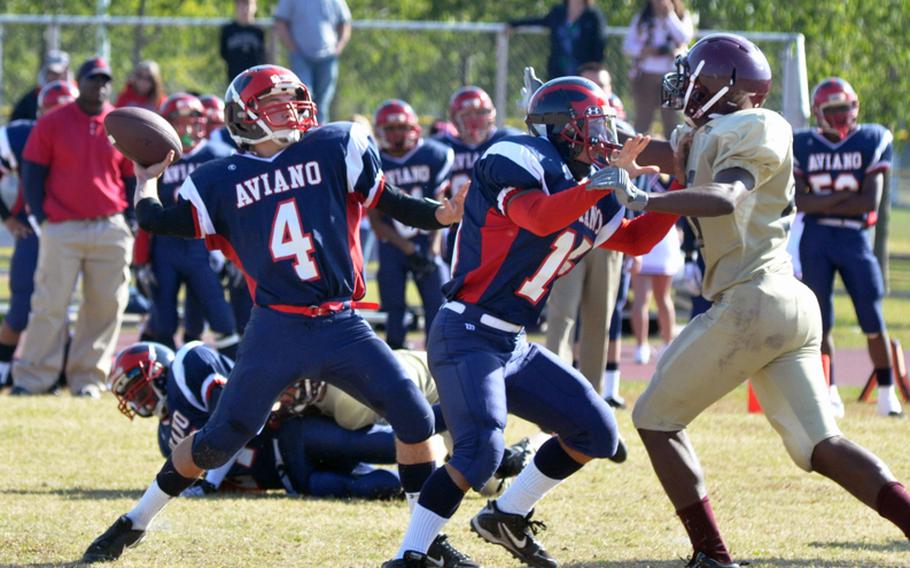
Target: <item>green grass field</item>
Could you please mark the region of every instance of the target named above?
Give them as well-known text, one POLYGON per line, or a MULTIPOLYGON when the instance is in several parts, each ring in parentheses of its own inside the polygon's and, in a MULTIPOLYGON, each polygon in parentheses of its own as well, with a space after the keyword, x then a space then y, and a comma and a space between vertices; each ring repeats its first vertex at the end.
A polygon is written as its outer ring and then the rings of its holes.
MULTIPOLYGON (((137 500, 160 466, 153 420, 126 421, 117 411, 113 397, 106 393, 100 402, 64 396, 21 399, 0 395, 0 566, 67 566, 75 564, 90 541, 137 500)), ((745 413, 745 388, 738 389, 693 423, 690 433, 705 468, 717 517, 733 555, 758 567, 910 567, 910 546, 897 529, 819 475, 805 474, 790 462, 778 439, 762 416, 745 413)), ((199 566, 252 567, 296 566, 315 567, 375 567, 395 553, 407 519, 404 502, 336 501, 289 497, 277 492, 266 494, 232 494, 174 502, 160 515, 142 546, 127 552, 118 566, 194 567, 199 566)), ((690 550, 686 536, 660 488, 631 424, 628 410, 617 416, 630 448, 629 460, 620 466, 604 461, 590 464, 541 502, 536 515, 550 526, 541 539, 565 567, 679 567, 690 550)), ((847 435, 878 453, 901 479, 910 481, 910 421, 877 418, 873 406, 849 402, 841 426, 847 435)), ((472 493, 447 529, 454 543, 490 568, 518 566, 503 550, 483 543, 466 530, 468 520, 483 504, 483 498, 472 493)), ((884 302, 892 334, 906 337, 910 321, 910 280, 900 279, 894 295, 884 302)), ((837 346, 859 347, 865 344, 846 296, 837 295, 837 346)), ((910 254, 910 210, 894 211, 892 253, 910 254)), ((506 433, 510 442, 532 432, 531 425, 514 419, 506 433)), ((644 385, 626 382, 623 395, 633 402, 644 385)), ((892 264, 892 274, 910 272, 905 260, 892 264)), ((857 391, 843 388, 844 400, 855 401, 857 391)))

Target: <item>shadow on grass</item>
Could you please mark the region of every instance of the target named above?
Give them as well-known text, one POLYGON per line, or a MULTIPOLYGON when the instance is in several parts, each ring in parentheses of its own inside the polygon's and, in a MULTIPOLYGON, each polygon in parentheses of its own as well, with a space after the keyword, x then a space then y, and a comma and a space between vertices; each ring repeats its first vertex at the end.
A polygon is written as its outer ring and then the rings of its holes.
MULTIPOLYGON (((100 500, 139 499, 144 494, 144 490, 134 489, 108 489, 75 487, 60 489, 45 488, 25 489, 0 489, 0 495, 54 495, 73 500, 100 500)), ((255 500, 287 499, 291 498, 317 502, 323 500, 335 503, 339 502, 348 503, 355 505, 363 501, 355 499, 346 499, 342 500, 309 496, 289 497, 285 491, 280 490, 272 491, 225 491, 215 494, 199 497, 187 498, 196 501, 202 501, 214 499, 232 499, 255 500)), ((0 568, 6 565, 0 564, 0 568)))
POLYGON ((809 546, 816 548, 832 548, 848 550, 864 550, 880 552, 910 552, 910 543, 906 540, 898 540, 896 539, 889 542, 881 543, 860 542, 846 541, 822 542, 815 542, 809 543, 809 546))
POLYGON ((50 568, 67 567, 90 566, 79 561, 69 561, 71 562, 62 561, 60 562, 45 562, 39 563, 17 564, 0 564, 0 566, 15 568, 50 568))
MULTIPOLYGON (((747 559, 736 559, 742 565, 751 568, 817 567, 822 568, 853 568, 858 565, 852 560, 827 560, 816 558, 803 559, 795 558, 764 558, 755 560, 747 559)), ((607 561, 573 562, 560 565, 564 568, 684 568, 687 559, 670 560, 653 560, 643 559, 634 561, 607 561)), ((843 545, 842 548, 882 551, 897 551, 910 550, 910 546, 906 542, 896 541, 892 544, 866 545, 858 543, 814 543, 821 547, 843 545)))

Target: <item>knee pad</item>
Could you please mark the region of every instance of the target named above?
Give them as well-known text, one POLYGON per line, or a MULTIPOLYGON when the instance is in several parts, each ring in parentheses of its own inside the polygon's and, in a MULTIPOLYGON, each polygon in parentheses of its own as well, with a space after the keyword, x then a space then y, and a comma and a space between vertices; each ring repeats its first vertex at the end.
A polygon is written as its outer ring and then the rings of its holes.
POLYGON ((505 447, 502 429, 495 429, 477 433, 469 441, 456 441, 453 455, 449 463, 463 475, 473 488, 479 491, 492 476, 502 461, 505 447))
POLYGON ((402 443, 413 444, 427 440, 435 433, 435 415, 429 404, 413 383, 408 381, 406 395, 401 397, 399 392, 394 397, 384 401, 384 417, 393 428, 396 436, 402 443))
POLYGON ((605 402, 603 408, 595 407, 587 410, 585 418, 580 424, 580 428, 575 432, 559 432, 560 438, 571 448, 593 458, 610 458, 616 453, 618 444, 618 432, 615 420, 605 402))

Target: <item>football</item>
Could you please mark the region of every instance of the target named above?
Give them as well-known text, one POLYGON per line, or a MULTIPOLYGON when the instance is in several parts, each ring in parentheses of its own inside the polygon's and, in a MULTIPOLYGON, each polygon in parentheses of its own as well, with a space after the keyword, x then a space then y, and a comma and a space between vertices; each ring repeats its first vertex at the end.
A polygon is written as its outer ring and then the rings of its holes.
POLYGON ((128 158, 144 166, 162 162, 170 149, 175 151, 175 160, 180 158, 182 153, 182 144, 177 133, 170 123, 155 112, 136 107, 128 107, 114 110, 105 117, 104 124, 107 135, 113 146, 128 158))

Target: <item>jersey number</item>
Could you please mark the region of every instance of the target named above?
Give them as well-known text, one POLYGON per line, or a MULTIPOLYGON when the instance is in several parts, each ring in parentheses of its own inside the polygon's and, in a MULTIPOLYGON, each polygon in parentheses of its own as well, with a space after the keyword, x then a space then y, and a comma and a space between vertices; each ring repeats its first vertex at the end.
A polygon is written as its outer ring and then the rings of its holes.
POLYGON ((558 237, 551 246, 552 251, 547 256, 538 268, 534 275, 524 281, 517 291, 516 294, 528 300, 533 304, 537 304, 543 296, 547 293, 549 285, 554 281, 557 276, 561 276, 570 270, 574 265, 573 261, 581 256, 592 247, 592 242, 586 237, 573 251, 572 247, 575 241, 576 232, 568 229, 558 237))
POLYGON ((294 259, 293 266, 298 277, 303 281, 311 281, 320 278, 320 273, 312 255, 316 252, 311 235, 303 231, 296 200, 292 199, 279 203, 273 223, 270 240, 270 250, 273 261, 277 262, 290 259, 294 259))
POLYGON ((809 176, 808 181, 813 193, 818 194, 828 194, 832 189, 836 192, 847 190, 855 192, 859 190, 859 183, 853 173, 842 173, 833 178, 830 173, 821 173, 819 174, 813 174, 809 176))

